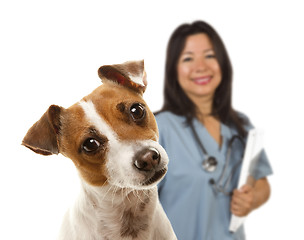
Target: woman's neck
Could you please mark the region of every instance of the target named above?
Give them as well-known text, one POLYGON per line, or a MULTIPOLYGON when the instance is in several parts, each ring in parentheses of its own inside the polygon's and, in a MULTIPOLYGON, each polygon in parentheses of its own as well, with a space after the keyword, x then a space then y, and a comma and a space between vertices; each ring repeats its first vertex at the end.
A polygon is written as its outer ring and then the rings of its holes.
POLYGON ((220 122, 218 118, 211 113, 213 113, 212 109, 213 105, 213 97, 211 96, 206 96, 202 97, 196 98, 191 98, 197 109, 196 117, 197 117, 199 121, 203 124, 209 133, 214 139, 218 144, 220 148, 221 147, 222 141, 220 125, 220 122))
POLYGON ((212 116, 213 98, 212 96, 193 97, 189 96, 192 101, 195 105, 197 110, 196 115, 200 122, 201 121, 203 123, 205 118, 208 118, 212 116))

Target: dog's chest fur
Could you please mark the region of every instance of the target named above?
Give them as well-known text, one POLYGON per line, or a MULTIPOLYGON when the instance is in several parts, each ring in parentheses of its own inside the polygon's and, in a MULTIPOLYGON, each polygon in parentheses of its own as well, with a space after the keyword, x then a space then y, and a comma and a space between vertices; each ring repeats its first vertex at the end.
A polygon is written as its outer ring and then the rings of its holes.
POLYGON ((73 229, 73 232, 68 232, 71 230, 70 226, 63 225, 62 227, 60 239, 86 239, 103 240, 107 239, 111 240, 120 239, 156 239, 154 231, 153 221, 157 216, 154 215, 158 204, 156 188, 144 191, 139 191, 124 189, 110 189, 110 187, 106 187, 97 190, 85 184, 80 195, 73 207, 67 212, 65 222, 78 227, 73 229))

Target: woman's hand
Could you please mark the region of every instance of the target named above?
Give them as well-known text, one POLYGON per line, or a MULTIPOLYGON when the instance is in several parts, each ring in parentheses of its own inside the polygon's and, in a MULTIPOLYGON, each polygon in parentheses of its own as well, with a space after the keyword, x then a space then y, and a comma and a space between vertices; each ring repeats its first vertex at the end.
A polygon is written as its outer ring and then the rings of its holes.
POLYGON ((246 216, 253 210, 254 202, 254 192, 253 187, 252 187, 248 185, 243 185, 238 191, 237 189, 233 191, 233 195, 231 201, 231 211, 234 215, 239 216, 246 216))
POLYGON ((242 186, 239 190, 234 190, 232 196, 230 209, 233 214, 241 217, 246 216, 253 210, 257 208, 267 201, 270 195, 270 187, 266 177, 261 179, 257 180, 254 186, 246 185, 246 184, 242 186))

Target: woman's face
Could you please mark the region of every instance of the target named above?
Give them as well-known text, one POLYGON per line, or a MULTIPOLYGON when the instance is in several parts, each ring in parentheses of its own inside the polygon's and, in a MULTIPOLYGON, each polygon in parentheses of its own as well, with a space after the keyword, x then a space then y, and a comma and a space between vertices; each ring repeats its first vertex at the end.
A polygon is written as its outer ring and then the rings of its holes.
POLYGON ((215 56, 212 44, 209 38, 206 34, 200 33, 199 34, 191 35, 187 37, 184 48, 178 60, 177 67, 178 80, 181 87, 190 99, 193 100, 203 97, 209 97, 213 98, 216 89, 219 85, 222 79, 220 66, 215 56))

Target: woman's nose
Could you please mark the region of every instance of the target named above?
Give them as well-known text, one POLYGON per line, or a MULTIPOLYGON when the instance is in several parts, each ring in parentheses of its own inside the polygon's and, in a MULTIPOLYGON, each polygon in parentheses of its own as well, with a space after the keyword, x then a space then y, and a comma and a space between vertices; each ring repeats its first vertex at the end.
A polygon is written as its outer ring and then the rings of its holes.
POLYGON ((205 61, 203 60, 205 59, 197 59, 195 62, 195 71, 202 71, 206 70, 207 66, 205 61))

